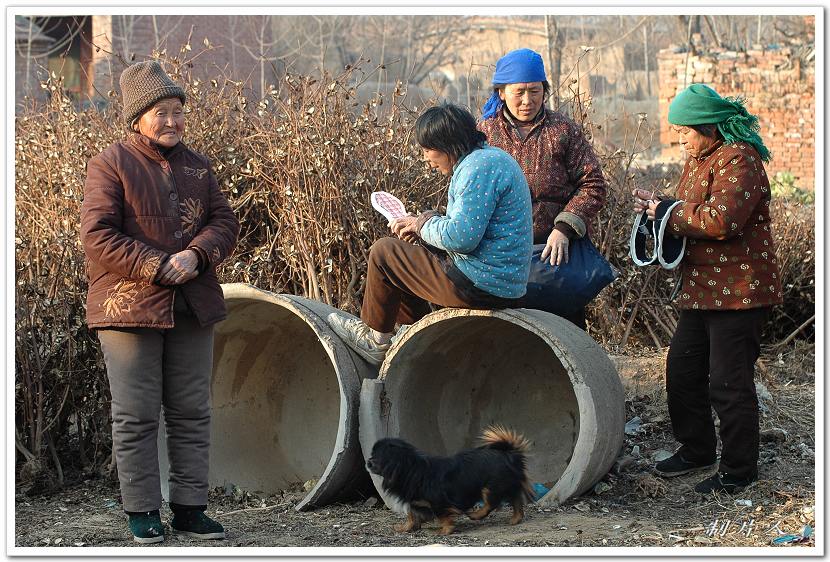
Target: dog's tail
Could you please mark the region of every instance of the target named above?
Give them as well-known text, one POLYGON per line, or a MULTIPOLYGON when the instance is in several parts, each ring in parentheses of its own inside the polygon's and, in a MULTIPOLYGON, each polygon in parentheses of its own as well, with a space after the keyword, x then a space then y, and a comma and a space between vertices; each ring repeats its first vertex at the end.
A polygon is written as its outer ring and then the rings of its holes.
POLYGON ((484 446, 493 449, 509 451, 515 451, 521 453, 527 453, 530 447, 530 442, 523 436, 517 432, 500 425, 492 425, 485 429, 481 437, 484 446))
POLYGON ((509 455, 511 465, 521 479, 521 495, 523 505, 533 501, 535 494, 527 473, 527 454, 532 443, 518 432, 499 425, 492 425, 485 429, 482 435, 483 447, 503 451, 509 455))

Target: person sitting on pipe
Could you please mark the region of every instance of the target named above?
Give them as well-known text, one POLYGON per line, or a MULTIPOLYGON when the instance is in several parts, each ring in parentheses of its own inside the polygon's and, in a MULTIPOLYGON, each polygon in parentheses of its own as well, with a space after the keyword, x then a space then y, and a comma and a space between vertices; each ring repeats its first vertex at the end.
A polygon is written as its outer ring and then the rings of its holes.
POLYGON ((533 240, 531 199, 527 182, 519 164, 503 150, 487 145, 485 134, 477 130, 475 119, 469 111, 448 102, 428 109, 415 121, 415 135, 428 165, 450 179, 446 216, 433 210, 392 220, 388 225, 396 237, 384 237, 373 244, 369 253, 367 277, 360 319, 339 312, 328 315, 328 323, 347 345, 372 364, 379 365, 390 347, 396 324, 411 324, 430 312, 430 303, 444 307, 491 309, 519 307, 526 290, 533 240))

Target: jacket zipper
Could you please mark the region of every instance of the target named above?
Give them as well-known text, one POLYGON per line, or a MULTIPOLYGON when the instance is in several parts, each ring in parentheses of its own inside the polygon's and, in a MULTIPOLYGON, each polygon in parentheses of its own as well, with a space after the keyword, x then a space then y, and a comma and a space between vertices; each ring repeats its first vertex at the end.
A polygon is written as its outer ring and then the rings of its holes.
MULTIPOLYGON (((176 201, 178 205, 178 190, 169 160, 168 161, 157 148, 156 152, 163 163, 161 166, 170 180, 177 197, 176 201)), ((175 302, 177 290, 177 285, 172 288, 172 295, 170 311, 170 323, 175 326, 175 302)))

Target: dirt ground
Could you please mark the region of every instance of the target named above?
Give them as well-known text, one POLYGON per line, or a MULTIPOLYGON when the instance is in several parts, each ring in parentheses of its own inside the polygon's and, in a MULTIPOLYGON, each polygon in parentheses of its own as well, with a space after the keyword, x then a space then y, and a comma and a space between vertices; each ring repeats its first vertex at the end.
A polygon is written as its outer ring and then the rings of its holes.
MULTIPOLYGON (((758 367, 762 433, 760 479, 755 486, 735 496, 701 497, 691 489, 705 474, 661 480, 650 472, 655 456, 674 449, 662 385, 664 354, 651 351, 614 359, 626 385, 626 419, 641 419, 629 424, 623 451, 612 470, 592 491, 556 507, 528 506, 526 520, 517 526, 508 525, 510 509, 501 510, 478 522, 460 518, 454 535, 438 536, 435 522, 412 534, 396 534, 391 527, 400 519, 375 498, 299 513, 293 508, 303 495, 298 491, 263 497, 247 492, 227 494, 221 489, 212 490, 208 513, 226 526, 226 541, 197 541, 172 535, 152 548, 191 546, 297 547, 301 546, 414 547, 432 545, 491 547, 635 546, 767 546, 784 549, 815 545, 813 537, 799 544, 772 546, 772 539, 787 534, 801 534, 806 524, 815 529, 814 346, 801 344, 783 354, 767 351, 758 367)), ((119 502, 118 483, 105 479, 88 479, 48 496, 30 496, 18 491, 15 501, 15 546, 23 547, 135 547, 119 502)), ((165 504, 161 518, 167 522, 171 515, 165 504)))

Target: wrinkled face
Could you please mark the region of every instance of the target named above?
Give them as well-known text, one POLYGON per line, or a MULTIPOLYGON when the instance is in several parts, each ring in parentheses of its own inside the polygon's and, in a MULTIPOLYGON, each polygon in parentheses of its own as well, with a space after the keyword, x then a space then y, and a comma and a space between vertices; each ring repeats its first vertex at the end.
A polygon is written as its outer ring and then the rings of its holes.
POLYGON ((180 98, 173 97, 160 100, 141 115, 133 129, 164 147, 169 148, 178 144, 181 140, 184 129, 184 117, 183 108, 180 98))
POLYGON ((519 120, 524 122, 531 121, 538 113, 544 102, 544 88, 542 82, 533 82, 529 83, 516 83, 507 85, 499 91, 499 97, 505 103, 511 114, 519 120))
POLYGON ((448 154, 439 150, 424 148, 422 147, 424 157, 424 161, 428 164, 430 168, 438 170, 442 174, 446 176, 451 174, 454 163, 448 154))
POLYGON ((717 139, 703 135, 691 127, 683 126, 673 126, 670 128, 679 135, 681 145, 689 156, 697 158, 706 153, 717 141, 717 139))

